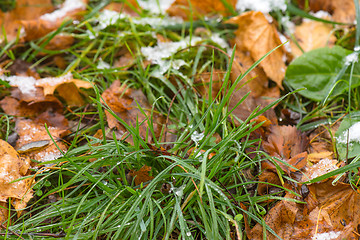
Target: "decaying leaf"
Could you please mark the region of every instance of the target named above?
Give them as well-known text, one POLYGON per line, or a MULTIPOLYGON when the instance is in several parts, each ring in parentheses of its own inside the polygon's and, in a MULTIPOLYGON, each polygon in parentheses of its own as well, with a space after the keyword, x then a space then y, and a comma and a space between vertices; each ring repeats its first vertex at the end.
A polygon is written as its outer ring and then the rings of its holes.
MULTIPOLYGON (((6 142, 0 139, 0 202, 6 202, 10 198, 17 199, 12 202, 15 209, 20 210, 25 207, 27 203, 32 197, 33 191, 29 190, 32 183, 32 179, 27 179, 15 182, 12 182, 26 175, 27 172, 30 166, 30 159, 20 157, 13 147, 6 142)), ((0 214, 0 219, 7 216, 3 214, 5 213, 0 214)))
MULTIPOLYGON (((148 135, 147 141, 150 142, 153 136, 148 127, 151 123, 154 129, 155 137, 159 136, 164 120, 161 115, 155 112, 152 113, 152 123, 147 120, 150 117, 152 108, 148 102, 146 97, 141 90, 137 90, 130 88, 128 88, 126 84, 122 84, 117 80, 102 94, 102 98, 105 102, 115 114, 129 125, 135 127, 138 123, 140 136, 145 140, 148 135), (146 116, 141 112, 137 104, 138 103, 139 105, 146 114, 146 116)), ((109 128, 117 128, 121 136, 127 132, 125 128, 109 111, 105 111, 109 128)), ((132 141, 130 137, 126 141, 132 141)))
MULTIPOLYGON (((235 31, 236 36, 233 44, 236 44, 236 52, 242 52, 246 55, 250 55, 254 62, 258 60, 268 52, 282 44, 276 29, 275 26, 271 25, 261 12, 250 11, 242 14, 227 21, 229 23, 237 24, 239 28, 235 31)), ((282 47, 276 50, 261 62, 260 65, 267 76, 281 87, 283 79, 285 75, 285 69, 284 56, 285 52, 282 47)))
MULTIPOLYGON (((300 25, 295 27, 294 36, 298 43, 305 52, 309 51, 313 49, 329 46, 329 47, 333 46, 336 40, 333 32, 333 28, 330 24, 326 24, 318 21, 307 20, 309 21, 305 21, 300 25)), ((291 48, 291 52, 295 57, 302 55, 302 52, 292 40, 290 44, 291 48)))
MULTIPOLYGON (((227 15, 230 13, 226 6, 221 2, 223 1, 201 0, 192 0, 190 1, 191 7, 189 5, 189 1, 185 0, 175 0, 175 2, 171 5, 169 9, 167 9, 167 13, 172 16, 178 16, 187 19, 190 15, 192 11, 193 16, 196 20, 199 16, 214 15, 227 15)), ((234 0, 231 0, 227 1, 234 9, 236 2, 235 0, 234 0)))

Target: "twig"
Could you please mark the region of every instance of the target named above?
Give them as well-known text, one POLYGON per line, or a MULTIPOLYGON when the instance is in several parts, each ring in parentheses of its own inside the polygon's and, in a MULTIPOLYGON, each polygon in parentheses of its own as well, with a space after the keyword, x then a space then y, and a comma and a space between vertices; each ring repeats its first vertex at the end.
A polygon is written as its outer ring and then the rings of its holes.
MULTIPOLYGON (((0 227, 4 229, 9 231, 10 233, 11 234, 12 234, 24 240, 25 240, 25 239, 15 232, 11 230, 6 227, 1 223, 0 227)), ((6 235, 9 233, 0 233, 0 235, 6 235)))

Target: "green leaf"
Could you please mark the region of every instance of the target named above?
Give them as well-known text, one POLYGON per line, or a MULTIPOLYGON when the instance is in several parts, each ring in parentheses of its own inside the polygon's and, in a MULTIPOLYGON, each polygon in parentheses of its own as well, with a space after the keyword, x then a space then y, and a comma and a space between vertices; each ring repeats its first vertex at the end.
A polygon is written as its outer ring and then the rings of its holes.
POLYGON ((345 160, 347 156, 347 158, 353 158, 359 155, 360 155, 360 142, 355 140, 351 140, 347 143, 347 130, 355 124, 359 122, 360 122, 360 112, 354 112, 344 118, 335 134, 336 140, 337 138, 336 145, 340 160, 345 160))
MULTIPOLYGON (((342 76, 339 74, 343 68, 346 68, 345 61, 346 56, 347 56, 353 52, 337 46, 331 48, 319 48, 303 54, 303 55, 293 61, 288 67, 286 73, 286 78, 291 87, 295 89, 306 87, 306 90, 301 91, 298 93, 314 101, 322 101, 328 94, 331 88, 336 84, 331 96, 331 98, 342 93, 348 89, 348 83, 350 75, 350 68, 347 69, 342 76)), ((360 63, 355 63, 352 79, 352 88, 356 87, 360 85, 360 63)))

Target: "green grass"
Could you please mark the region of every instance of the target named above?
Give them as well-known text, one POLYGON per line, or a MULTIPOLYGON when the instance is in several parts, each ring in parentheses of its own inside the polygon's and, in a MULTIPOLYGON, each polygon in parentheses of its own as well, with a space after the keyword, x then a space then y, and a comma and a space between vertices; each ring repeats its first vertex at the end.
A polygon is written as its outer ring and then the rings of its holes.
MULTIPOLYGON (((56 76, 68 71, 72 72, 75 78, 86 80, 94 84, 94 89, 86 91, 86 106, 65 110, 66 118, 73 121, 82 121, 86 128, 79 127, 68 136, 69 149, 62 158, 44 163, 53 164, 53 168, 37 174, 34 188, 37 193, 19 219, 14 210, 10 209, 12 222, 7 231, 7 239, 18 239, 14 232, 27 239, 52 239, 56 236, 65 239, 232 239, 237 231, 245 239, 245 219, 252 226, 261 222, 270 207, 265 200, 282 200, 283 187, 280 193, 259 196, 256 191, 257 177, 261 172, 260 163, 265 160, 272 160, 270 156, 260 151, 260 140, 250 140, 249 135, 262 124, 254 125, 250 121, 271 107, 279 104, 277 108, 288 108, 302 115, 297 127, 304 130, 311 130, 324 122, 332 122, 341 116, 347 107, 350 111, 358 110, 360 96, 357 89, 347 95, 345 107, 341 105, 341 96, 319 105, 300 96, 285 84, 284 96, 262 110, 257 109, 236 127, 229 119, 234 117, 228 106, 231 95, 236 90, 237 84, 245 75, 241 76, 232 84, 229 78, 232 61, 226 54, 216 49, 220 47, 206 35, 200 45, 177 51, 169 60, 182 59, 188 64, 179 69, 169 68, 162 79, 153 75, 159 66, 153 65, 144 66, 144 59, 141 55, 141 47, 157 45, 156 33, 173 41, 178 41, 194 33, 193 27, 198 25, 226 37, 231 36, 233 26, 207 21, 192 22, 165 27, 154 27, 136 24, 127 18, 120 19, 113 25, 99 31, 94 39, 89 38, 89 32, 96 33, 96 17, 99 9, 95 3, 83 22, 76 26, 68 22, 42 39, 25 44, 25 50, 12 47, 14 43, 4 45, 1 52, 13 60, 19 58, 31 63, 42 76, 56 76), (155 139, 151 149, 139 135, 139 126, 129 126, 120 118, 113 114, 126 128, 134 140, 134 145, 116 139, 115 135, 100 139, 93 137, 97 130, 108 131, 104 111, 112 111, 101 100, 102 92, 119 79, 130 87, 142 89, 155 111, 170 119, 169 129, 176 134, 176 142, 162 142, 162 136, 155 139), (216 69, 226 72, 221 90, 214 100, 211 95, 212 88, 210 83, 208 99, 202 98, 196 90, 195 76, 203 72, 212 72, 216 69), (127 69, 121 68, 97 69, 100 60, 112 64, 118 52, 124 48, 128 49, 136 61, 127 69), (45 49, 46 44, 59 33, 70 33, 77 41, 69 49, 54 51, 45 49), (144 165, 151 166, 152 180, 137 186, 129 176, 129 170, 139 170, 144 165), (65 70, 57 68, 52 61, 52 57, 60 54, 70 63, 65 70), (196 144, 190 139, 196 130, 206 136, 196 144), (168 146, 165 152, 153 150, 162 146, 168 146), (217 143, 213 137, 216 132, 222 140, 217 143), (240 203, 244 203, 248 209, 241 208, 240 203), (165 191, 164 186, 170 187, 170 191, 165 191), (312 122, 313 118, 323 122, 312 122), (85 117, 94 119, 89 122, 85 117), (216 153, 209 159, 210 153, 216 153)), ((1 115, 1 138, 6 140, 13 129, 13 116, 1 115)), ((356 158, 354 163, 314 180, 356 169, 359 165, 356 158)), ((1 89, 2 97, 8 93, 5 87, 1 89)), ((154 133, 153 126, 149 125, 150 132, 154 133)), ((263 59, 259 59, 248 72, 263 59)))

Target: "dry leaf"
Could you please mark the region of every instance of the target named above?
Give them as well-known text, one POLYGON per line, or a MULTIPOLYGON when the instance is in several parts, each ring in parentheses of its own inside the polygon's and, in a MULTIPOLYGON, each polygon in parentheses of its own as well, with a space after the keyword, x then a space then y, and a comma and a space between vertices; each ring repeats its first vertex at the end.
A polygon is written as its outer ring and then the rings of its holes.
POLYGON ((223 71, 218 70, 214 69, 212 73, 210 72, 205 72, 200 74, 196 76, 194 83, 198 92, 201 94, 204 99, 208 99, 209 97, 210 81, 212 77, 212 91, 211 96, 212 94, 212 99, 215 99, 222 85, 223 81, 222 81, 225 74, 225 72, 223 71))
POLYGON ((60 27, 63 21, 70 19, 79 19, 80 15, 86 8, 87 0, 82 0, 80 3, 79 1, 75 4, 70 1, 66 1, 62 4, 61 8, 49 13, 42 15, 38 15, 39 18, 32 20, 20 21, 23 26, 25 31, 24 41, 29 41, 40 38, 53 31, 60 27))
POLYGON ((20 101, 13 97, 6 96, 5 98, 0 101, 0 105, 6 114, 21 117, 25 117, 34 118, 38 116, 47 111, 55 113, 59 111, 62 111, 63 107, 59 100, 52 96, 48 96, 41 100, 37 100, 32 102, 20 101))
MULTIPOLYGON (((125 84, 121 84, 119 80, 115 80, 108 90, 103 91, 102 98, 105 102, 116 115, 123 120, 129 125, 136 127, 136 124, 140 124, 139 129, 140 136, 144 139, 148 136, 147 142, 151 142, 152 134, 148 128, 149 122, 147 121, 147 117, 150 118, 152 106, 148 102, 146 97, 141 90, 137 90, 129 88, 125 84), (142 114, 137 105, 137 103, 141 106, 142 110, 146 113, 146 117, 142 114)), ((107 118, 108 126, 111 128, 117 128, 120 134, 121 135, 125 135, 126 131, 125 127, 121 125, 117 119, 108 111, 105 112, 107 118)), ((152 117, 155 137, 159 137, 164 119, 158 113, 154 112, 152 117)), ((129 137, 126 141, 133 141, 129 137)))
POLYGON ((149 181, 155 178, 153 176, 149 176, 149 172, 151 171, 151 167, 144 165, 142 168, 137 171, 131 170, 129 174, 134 180, 134 182, 136 186, 141 184, 142 183, 149 181))
MULTIPOLYGON (((203 0, 190 0, 191 8, 190 8, 188 0, 175 0, 175 2, 171 5, 169 9, 167 9, 167 13, 172 16, 178 16, 184 19, 188 19, 192 11, 193 19, 197 19, 202 16, 216 15, 220 14, 224 16, 229 15, 230 13, 221 1, 203 0)), ((236 0, 230 0, 227 2, 235 9, 236 0)))
MULTIPOLYGON (((305 52, 318 48, 329 46, 330 47, 334 45, 336 38, 334 34, 332 25, 328 24, 317 21, 307 20, 309 21, 305 21, 300 25, 295 27, 294 37, 305 52)), ((290 43, 291 49, 291 53, 296 57, 302 55, 302 52, 292 40, 290 43)))
POLYGON ((304 7, 306 1, 311 11, 316 12, 320 10, 323 10, 328 12, 332 14, 333 21, 345 23, 352 23, 354 22, 356 17, 354 1, 352 0, 344 0, 340 1, 336 0, 302 0, 298 2, 301 7, 304 7))
MULTIPOLYGON (((236 52, 242 52, 246 54, 248 52, 253 61, 257 61, 268 52, 281 44, 280 38, 275 27, 271 25, 261 12, 249 11, 227 21, 229 23, 237 24, 239 29, 235 32, 236 36, 233 44, 236 44, 236 52)), ((282 47, 275 51, 262 61, 260 65, 268 77, 275 82, 281 87, 285 72, 285 64, 283 59, 285 52, 282 47)))
MULTIPOLYGON (((48 161, 56 159, 62 156, 61 152, 52 141, 45 128, 44 124, 38 123, 28 119, 17 119, 15 129, 19 137, 16 143, 16 148, 19 149, 23 146, 30 143, 40 141, 49 140, 50 144, 49 145, 39 149, 34 149, 34 151, 29 151, 23 154, 29 157, 38 161, 48 161)), ((57 127, 49 126, 48 125, 48 129, 52 137, 57 143, 58 147, 64 152, 67 150, 66 145, 59 140, 62 134, 65 133, 65 130, 57 127)))
MULTIPOLYGON (((265 217, 265 223, 271 228, 284 240, 303 239, 315 239, 315 234, 322 239, 358 239, 357 231, 360 220, 360 196, 357 192, 353 190, 349 184, 339 183, 335 186, 332 185, 333 178, 325 182, 314 184, 309 187, 310 193, 304 200, 309 204, 297 204, 291 201, 280 201, 271 209, 265 217), (329 238, 331 232, 333 237, 329 238)), ((251 230, 250 239, 262 239, 263 233, 262 225, 258 224, 251 230)), ((267 239, 272 240, 279 239, 267 231, 267 239)), ((295 196, 287 193, 285 198, 295 199, 295 196)))
MULTIPOLYGON (((8 41, 14 40, 20 27, 19 20, 32 20, 36 19, 43 14, 51 12, 54 8, 52 4, 51 0, 17 0, 15 9, 4 13, 0 11, 0 26, 5 28, 6 36, 8 41)), ((3 39, 2 32, 1 33, 1 39, 3 39)))
MULTIPOLYGON (((17 201, 12 203, 17 211, 25 207, 27 203, 32 197, 33 191, 29 190, 32 183, 32 179, 28 179, 10 183, 11 182, 26 175, 27 172, 30 166, 30 158, 23 158, 18 155, 14 148, 4 141, 0 139, 0 202, 6 202, 8 198, 15 198, 17 201)), ((2 217, 5 216, 1 213, 2 217)))

